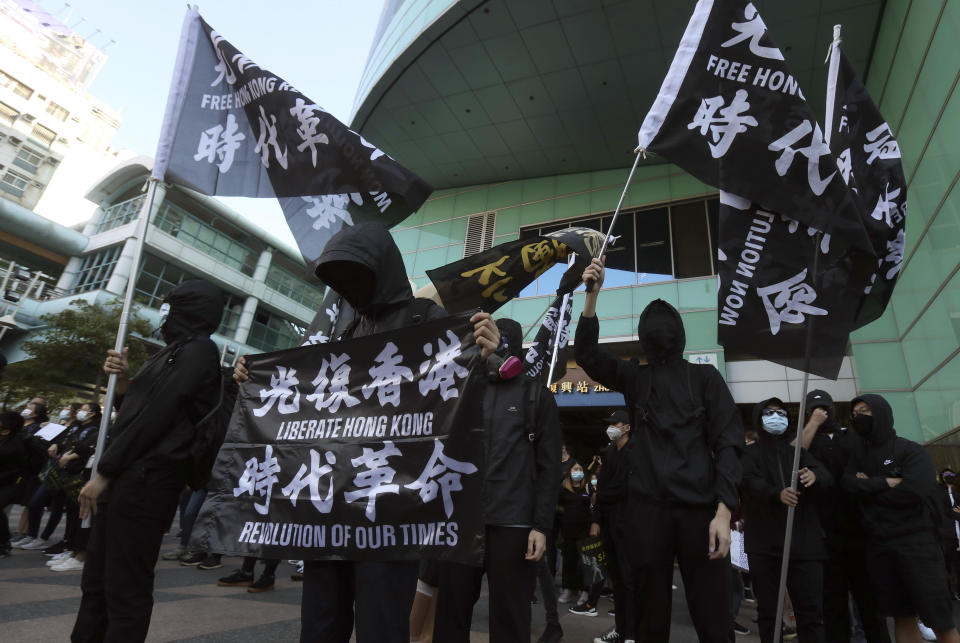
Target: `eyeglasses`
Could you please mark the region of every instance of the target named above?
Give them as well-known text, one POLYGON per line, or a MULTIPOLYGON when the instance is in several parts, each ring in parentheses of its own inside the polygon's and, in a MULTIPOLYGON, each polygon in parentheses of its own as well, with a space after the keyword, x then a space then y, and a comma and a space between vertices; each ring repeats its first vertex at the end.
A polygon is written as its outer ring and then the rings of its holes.
POLYGON ((853 417, 860 415, 872 415, 872 410, 868 407, 859 407, 852 410, 851 415, 853 417))
POLYGON ((765 408, 762 412, 762 417, 769 417, 775 415, 782 417, 787 417, 787 411, 783 409, 777 409, 765 408))

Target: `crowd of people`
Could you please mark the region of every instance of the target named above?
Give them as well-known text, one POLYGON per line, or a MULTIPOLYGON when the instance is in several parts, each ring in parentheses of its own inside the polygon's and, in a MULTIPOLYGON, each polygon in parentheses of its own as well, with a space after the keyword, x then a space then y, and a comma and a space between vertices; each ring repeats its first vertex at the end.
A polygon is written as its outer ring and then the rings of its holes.
MULTIPOLYGON (((575 616, 597 616, 600 596, 612 597, 614 626, 593 639, 595 643, 669 641, 673 592, 681 584, 699 641, 726 642, 751 630, 736 621, 744 596, 757 602, 759 635, 764 643, 774 639, 788 513, 793 521, 786 590, 801 643, 847 642, 856 629, 871 643, 890 641, 886 618, 892 617, 895 640, 960 642, 953 620, 953 600, 960 598, 960 500, 952 468, 937 474, 924 448, 896 435, 891 407, 879 394, 851 399, 850 431, 844 427, 827 392, 809 392, 801 432, 783 400, 773 397, 757 402, 747 428, 718 369, 684 360, 685 334, 680 314, 662 299, 651 302, 639 318, 638 337, 646 363, 624 359, 600 349, 597 303, 604 276, 603 260, 594 260, 582 275, 588 290, 576 333, 575 358, 591 379, 623 395, 626 403, 600 426, 608 445, 585 466, 566 449, 553 396, 532 379, 490 370, 484 394, 485 464, 482 502, 484 553, 480 568, 449 561, 348 561, 336 558, 302 561, 293 577, 303 581, 301 642, 346 643, 355 632, 357 643, 433 640, 444 643, 469 642, 473 610, 486 574, 489 590, 490 641, 502 643, 530 640, 532 603, 543 603, 547 624, 540 643, 561 641, 558 603, 575 616), (731 567, 731 531, 742 531, 745 558, 731 567), (792 460, 797 439, 802 450, 795 488, 792 460)), ((0 556, 14 549, 44 550, 52 570, 80 570, 83 594, 72 641, 144 641, 150 624, 154 573, 162 539, 179 508, 180 544, 161 558, 210 571, 224 566, 220 553, 193 548, 192 529, 206 499, 204 472, 192 471, 201 435, 226 421, 247 371, 243 360, 230 372, 222 372, 211 334, 218 326, 223 296, 211 283, 195 280, 182 283, 167 295, 161 329, 166 345, 131 379, 124 352, 109 351, 103 371, 119 377, 117 414, 96 472, 90 471, 101 418, 97 404, 67 405, 55 417, 64 430, 46 439, 38 433, 50 422, 44 398, 33 398, 21 413, 0 412, 0 511, 16 503, 25 507, 15 533, 0 519, 0 556), (61 542, 51 540, 64 513, 67 525, 61 542)), ((344 338, 386 332, 446 315, 438 305, 412 316, 415 304, 397 247, 382 227, 363 223, 336 234, 315 266, 317 277, 340 293, 359 315, 344 338)), ((519 323, 479 313, 470 318, 482 359, 520 357, 523 339, 519 323)), ((217 583, 256 592, 273 589, 280 560, 265 560, 259 577, 252 556, 217 583)))

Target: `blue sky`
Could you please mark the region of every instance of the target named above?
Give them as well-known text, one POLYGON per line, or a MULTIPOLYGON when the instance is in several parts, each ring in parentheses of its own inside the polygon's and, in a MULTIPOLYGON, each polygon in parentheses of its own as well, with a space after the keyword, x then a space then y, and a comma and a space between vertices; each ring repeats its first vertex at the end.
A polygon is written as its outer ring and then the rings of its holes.
MULTIPOLYGON (((198 7, 204 20, 260 66, 285 79, 346 124, 350 117, 354 98, 384 0, 201 0, 198 7)), ((42 6, 106 52, 108 59, 89 92, 122 113, 122 124, 113 141, 114 147, 124 147, 149 156, 154 154, 172 73, 186 4, 172 0, 138 0, 126 3, 115 0, 69 0, 70 7, 62 0, 38 0, 42 6)), ((275 199, 223 199, 224 202, 277 234, 292 243, 275 199)))

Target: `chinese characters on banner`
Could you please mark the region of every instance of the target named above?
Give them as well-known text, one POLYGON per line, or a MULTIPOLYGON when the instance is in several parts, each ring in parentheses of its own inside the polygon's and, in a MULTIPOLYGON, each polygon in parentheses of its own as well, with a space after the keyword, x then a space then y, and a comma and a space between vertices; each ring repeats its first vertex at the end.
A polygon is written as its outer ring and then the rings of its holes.
POLYGON ((327 240, 345 226, 371 220, 392 226, 420 207, 433 188, 298 91, 294 86, 252 61, 200 18, 195 9, 189 9, 181 45, 181 66, 176 70, 153 176, 211 195, 279 198, 289 226, 308 264, 318 257, 327 240))
POLYGON ((208 496, 196 528, 198 546, 213 551, 270 558, 417 559, 426 556, 475 563, 482 554, 476 545, 483 526, 480 505, 483 451, 481 411, 483 369, 472 369, 479 356, 466 315, 433 321, 403 330, 331 344, 320 344, 246 358, 251 378, 242 385, 227 437, 214 468, 208 496))

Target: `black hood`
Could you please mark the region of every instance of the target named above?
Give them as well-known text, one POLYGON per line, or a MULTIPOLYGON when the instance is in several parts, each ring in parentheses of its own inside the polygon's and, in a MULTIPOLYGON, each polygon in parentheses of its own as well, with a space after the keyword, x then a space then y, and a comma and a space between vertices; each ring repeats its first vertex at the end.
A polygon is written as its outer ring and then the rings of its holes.
POLYGON ((787 442, 792 441, 796 433, 796 428, 788 413, 788 423, 786 431, 782 434, 778 436, 773 435, 766 431, 762 423, 762 412, 764 408, 772 402, 776 402, 778 406, 786 410, 786 406, 780 398, 772 397, 756 403, 752 410, 752 418, 753 426, 758 436, 758 442, 762 445, 769 445, 779 442, 787 442))
POLYGON ((223 295, 219 288, 206 280, 195 279, 182 282, 171 291, 164 300, 164 304, 169 304, 170 308, 167 318, 160 330, 167 345, 178 340, 198 336, 208 336, 217 330, 221 320, 225 304, 223 295))
POLYGON ((661 299, 656 299, 648 304, 642 313, 638 323, 638 335, 639 341, 649 364, 665 364, 669 362, 682 360, 682 356, 685 345, 685 330, 679 313, 673 306, 661 299))
POLYGON ((518 358, 522 358, 522 347, 523 335, 521 326, 517 321, 507 318, 496 319, 496 324, 501 334, 504 338, 508 346, 509 354, 518 358))
POLYGON ((413 296, 401 254, 388 230, 380 224, 368 222, 344 228, 329 240, 320 256, 313 265, 314 272, 321 281, 341 295, 363 315, 375 314, 382 310, 410 302, 413 296))
POLYGON ((822 407, 826 409, 828 414, 827 420, 821 425, 821 429, 829 433, 839 432, 841 428, 836 416, 836 411, 834 402, 829 393, 823 390, 817 389, 808 392, 805 404, 805 412, 808 418, 815 408, 822 407))
POLYGON ((874 394, 865 394, 854 398, 851 402, 851 409, 855 407, 858 402, 864 402, 871 408, 873 417, 873 427, 869 435, 861 435, 862 438, 875 445, 883 444, 892 440, 896 437, 892 409, 889 404, 882 396, 874 394))

